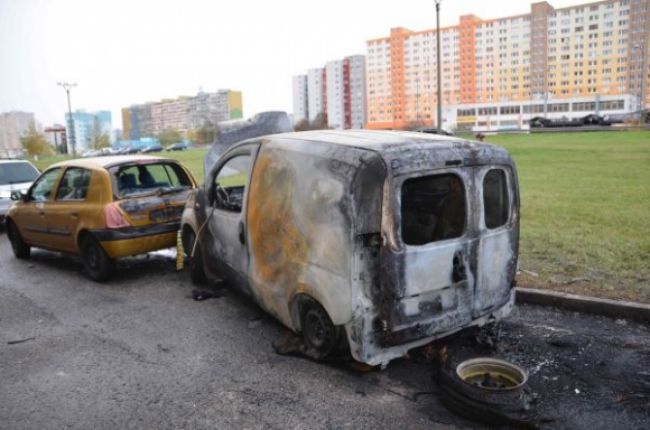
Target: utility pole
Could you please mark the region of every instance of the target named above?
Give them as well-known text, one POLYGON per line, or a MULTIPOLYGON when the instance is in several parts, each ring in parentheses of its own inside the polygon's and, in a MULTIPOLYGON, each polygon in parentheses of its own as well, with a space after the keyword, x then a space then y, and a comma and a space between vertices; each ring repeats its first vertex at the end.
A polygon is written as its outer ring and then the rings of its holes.
POLYGON ((436 47, 437 53, 437 127, 440 132, 442 129, 442 100, 441 77, 441 49, 440 26, 440 6, 441 0, 435 0, 436 12, 436 31, 437 43, 436 47))
POLYGON ((646 66, 645 58, 646 56, 646 51, 645 42, 634 44, 634 48, 639 50, 641 61, 641 69, 639 87, 640 85, 639 96, 638 94, 639 99, 638 103, 639 107, 639 114, 642 121, 644 117, 645 99, 645 88, 646 66))
POLYGON ((67 97, 68 109, 68 129, 70 132, 68 138, 71 144, 73 157, 76 157, 76 142, 74 126, 74 120, 72 114, 70 96, 70 89, 77 86, 77 83, 59 82, 58 81, 57 85, 63 87, 66 92, 67 97))

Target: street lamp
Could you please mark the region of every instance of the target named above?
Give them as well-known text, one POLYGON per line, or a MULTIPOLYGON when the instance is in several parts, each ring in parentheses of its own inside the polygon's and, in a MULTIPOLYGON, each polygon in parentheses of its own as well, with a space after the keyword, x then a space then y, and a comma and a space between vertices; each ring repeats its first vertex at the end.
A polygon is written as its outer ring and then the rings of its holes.
POLYGON ((641 52, 639 52, 641 60, 641 68, 639 85, 640 87, 638 94, 639 99, 638 103, 639 109, 639 113, 642 120, 643 118, 645 103, 645 83, 646 71, 645 56, 646 58, 645 45, 642 43, 637 43, 633 45, 633 49, 637 49, 641 52))
POLYGON ((68 110, 69 117, 68 118, 68 126, 69 134, 68 138, 71 144, 73 156, 76 157, 76 143, 74 125, 74 120, 72 115, 70 97, 70 90, 78 85, 75 83, 61 82, 57 82, 57 85, 63 87, 66 92, 67 96, 68 110))
POLYGON ((437 55, 437 126, 438 130, 442 131, 442 102, 441 79, 441 50, 440 27, 440 6, 441 0, 434 0, 436 8, 436 33, 437 43, 436 47, 437 55))

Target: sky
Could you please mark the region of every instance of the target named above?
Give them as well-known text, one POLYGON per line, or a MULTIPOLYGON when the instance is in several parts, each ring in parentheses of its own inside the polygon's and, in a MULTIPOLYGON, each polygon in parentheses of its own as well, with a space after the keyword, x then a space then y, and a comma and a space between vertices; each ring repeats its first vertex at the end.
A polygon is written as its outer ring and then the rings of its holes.
MULTIPOLYGON (((56 85, 58 81, 76 82, 78 86, 72 90, 72 110, 112 110, 113 128, 121 128, 121 107, 185 95, 194 95, 201 89, 210 92, 220 89, 242 90, 245 118, 266 110, 292 111, 291 76, 304 73, 310 68, 323 66, 327 61, 365 52, 365 40, 388 36, 391 27, 404 27, 414 30, 435 28, 435 0, 233 0, 227 1, 199 0, 0 0, 0 112, 15 110, 34 112, 40 124, 63 123, 67 104, 64 90, 56 85)), ((441 0, 441 26, 457 24, 460 15, 473 14, 485 19, 530 12, 530 0, 441 0)), ((563 7, 587 2, 571 0, 549 0, 554 7, 563 7)))

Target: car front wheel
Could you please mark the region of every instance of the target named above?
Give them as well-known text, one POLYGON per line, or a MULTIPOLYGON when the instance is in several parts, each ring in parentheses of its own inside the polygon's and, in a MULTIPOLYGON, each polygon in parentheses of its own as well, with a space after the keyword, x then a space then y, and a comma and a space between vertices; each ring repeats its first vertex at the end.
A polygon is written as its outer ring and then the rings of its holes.
POLYGON ((85 269, 89 277, 96 282, 102 282, 108 280, 112 275, 115 269, 115 260, 109 257, 96 239, 91 236, 85 236, 81 242, 81 258, 85 269))
POLYGON ((12 249, 16 258, 21 259, 26 259, 30 257, 31 251, 30 246, 25 243, 16 225, 12 222, 7 222, 7 234, 11 243, 12 249))

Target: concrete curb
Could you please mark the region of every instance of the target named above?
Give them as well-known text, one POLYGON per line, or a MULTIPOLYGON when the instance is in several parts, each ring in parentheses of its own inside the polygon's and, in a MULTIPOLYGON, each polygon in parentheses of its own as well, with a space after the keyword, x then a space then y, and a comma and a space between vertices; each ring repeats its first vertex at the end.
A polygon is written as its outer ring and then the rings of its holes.
POLYGON ((617 318, 624 318, 646 323, 650 322, 650 305, 627 301, 620 301, 598 298, 567 293, 540 289, 522 288, 516 287, 516 302, 545 306, 552 306, 568 310, 594 314, 617 318))

